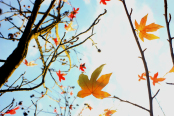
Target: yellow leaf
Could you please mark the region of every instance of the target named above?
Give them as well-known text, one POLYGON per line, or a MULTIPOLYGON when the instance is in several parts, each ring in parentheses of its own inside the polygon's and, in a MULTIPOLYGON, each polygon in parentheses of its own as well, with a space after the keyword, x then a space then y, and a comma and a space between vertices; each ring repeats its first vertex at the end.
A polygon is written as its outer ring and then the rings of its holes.
POLYGON ((168 72, 170 73, 174 72, 174 65, 171 70, 168 72))
POLYGON ((105 112, 105 116, 109 116, 115 113, 116 111, 117 110, 112 110, 108 109, 110 110, 106 109, 104 110, 105 112))
POLYGON ((79 78, 78 83, 82 90, 78 92, 77 96, 83 98, 92 94, 95 97, 99 99, 102 99, 106 97, 109 97, 110 95, 109 93, 102 91, 101 90, 108 84, 110 77, 112 73, 103 75, 97 80, 97 79, 103 68, 104 64, 103 64, 94 71, 91 76, 91 79, 89 80, 87 75, 81 74, 80 74, 79 78))
POLYGON ((148 14, 146 15, 141 19, 140 24, 141 25, 138 24, 136 20, 135 21, 135 27, 138 31, 139 35, 139 37, 144 43, 144 38, 149 39, 147 40, 159 39, 159 37, 154 35, 155 34, 149 34, 146 32, 152 32, 156 31, 161 28, 163 28, 163 26, 153 23, 150 24, 146 26, 146 23, 148 14))
POLYGON ((73 22, 71 21, 67 26, 65 23, 64 29, 65 27, 66 31, 73 31, 77 29, 72 28, 76 25, 72 26, 73 22))

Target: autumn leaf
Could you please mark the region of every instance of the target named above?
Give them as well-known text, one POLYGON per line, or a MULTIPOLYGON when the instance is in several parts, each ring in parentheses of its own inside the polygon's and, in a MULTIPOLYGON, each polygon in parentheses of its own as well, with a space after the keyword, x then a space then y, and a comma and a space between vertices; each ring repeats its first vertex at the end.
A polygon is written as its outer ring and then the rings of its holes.
POLYGON ((139 37, 144 43, 144 38, 149 39, 147 40, 159 39, 159 37, 154 35, 155 34, 150 34, 146 32, 152 32, 156 31, 161 28, 163 28, 163 26, 153 23, 150 24, 146 26, 146 23, 148 14, 146 15, 141 19, 140 24, 141 25, 138 24, 136 20, 135 21, 135 27, 138 31, 139 35, 139 37))
POLYGON ((77 12, 78 14, 79 8, 75 9, 74 7, 73 10, 74 11, 71 11, 69 16, 67 16, 71 19, 69 20, 73 20, 74 17, 75 19, 77 12))
POLYGON ((157 78, 158 74, 158 72, 154 74, 154 77, 150 76, 150 77, 153 82, 154 87, 156 82, 157 83, 165 80, 167 78, 157 78))
POLYGON ((84 64, 80 64, 79 70, 83 71, 83 73, 85 68, 86 70, 85 64, 84 62, 84 64))
POLYGON ((70 105, 69 108, 70 109, 72 110, 72 106, 74 105, 70 105))
POLYGON ((106 1, 111 1, 109 0, 101 0, 100 3, 101 4, 102 2, 105 6, 106 5, 106 1))
POLYGON ((61 71, 59 70, 60 71, 55 73, 58 75, 60 83, 62 81, 60 80, 65 80, 65 76, 64 78, 63 76, 67 75, 63 73, 61 75, 61 71))
POLYGON ((174 65, 171 70, 168 72, 170 73, 174 72, 174 65))
POLYGON ((15 108, 7 111, 5 114, 13 114, 11 115, 16 114, 16 110, 17 110, 21 107, 19 106, 15 108))
POLYGON ((145 72, 144 74, 143 72, 140 77, 140 75, 138 75, 139 79, 138 81, 142 80, 146 80, 146 79, 142 77, 146 76, 145 72))
POLYGON ((72 90, 70 93, 71 97, 73 94, 72 90))
POLYGON ((55 106, 54 111, 54 113, 57 113, 57 110, 55 106))
POLYGON ((71 21, 68 25, 68 27, 65 23, 64 27, 66 30, 67 31, 73 31, 77 29, 72 28, 76 25, 72 26, 72 23, 74 22, 71 21))
POLYGON ((103 68, 103 66, 106 64, 104 64, 102 65, 95 70, 92 74, 90 80, 89 80, 87 75, 81 74, 80 74, 79 78, 78 83, 82 90, 78 92, 77 96, 81 98, 83 98, 92 94, 95 97, 99 99, 103 99, 103 98, 111 96, 109 93, 102 91, 101 90, 108 84, 110 77, 112 73, 103 75, 97 80, 97 79, 101 72, 103 68))
POLYGON ((105 110, 105 114, 103 115, 107 116, 110 116, 116 112, 116 110, 105 109, 104 112, 105 110))
POLYGON ((24 60, 25 60, 23 63, 28 66, 32 66, 31 67, 36 65, 38 65, 34 63, 34 61, 29 62, 28 64, 28 62, 25 58, 24 60))
POLYGON ((66 108, 67 107, 60 107, 62 110, 66 108))
POLYGON ((55 38, 53 39, 56 45, 56 47, 59 43, 57 39, 58 38, 55 38))
POLYGON ((89 104, 85 103, 84 105, 86 105, 89 110, 93 109, 89 104))

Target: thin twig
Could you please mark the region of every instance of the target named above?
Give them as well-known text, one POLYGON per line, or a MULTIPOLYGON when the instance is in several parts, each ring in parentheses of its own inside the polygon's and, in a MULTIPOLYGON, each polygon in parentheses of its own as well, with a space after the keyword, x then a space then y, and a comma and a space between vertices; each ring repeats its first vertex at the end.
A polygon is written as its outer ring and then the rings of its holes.
POLYGON ((139 105, 126 100, 124 100, 118 97, 114 96, 115 97, 107 97, 110 98, 115 98, 121 101, 121 102, 125 102, 131 104, 140 108, 149 112, 151 111, 139 105))
POLYGON ((153 100, 155 98, 158 93, 159 93, 160 90, 160 88, 152 98, 153 100))

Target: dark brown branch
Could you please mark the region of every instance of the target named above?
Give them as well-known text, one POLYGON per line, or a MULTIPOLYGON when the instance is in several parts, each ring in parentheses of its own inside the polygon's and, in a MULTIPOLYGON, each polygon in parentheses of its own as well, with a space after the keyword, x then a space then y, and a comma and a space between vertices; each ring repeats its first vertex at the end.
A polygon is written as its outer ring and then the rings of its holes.
POLYGON ((6 62, 6 60, 1 60, 0 58, 0 62, 6 62))
MULTIPOLYGON (((168 21, 167 13, 168 15, 167 10, 167 0, 164 0, 164 5, 165 15, 164 13, 166 25, 167 30, 168 38, 170 49, 171 58, 173 63, 174 66, 174 57, 173 53, 172 40, 170 32, 169 24, 170 20, 168 21)), ((169 17, 171 20, 170 16, 169 14, 169 17)))
POLYGON ((21 5, 19 0, 17 0, 19 5, 20 13, 21 11, 21 5))
POLYGON ((150 83, 149 75, 148 71, 149 73, 148 69, 144 54, 144 52, 143 52, 140 44, 138 40, 138 38, 135 32, 134 26, 133 26, 131 18, 128 12, 127 7, 125 1, 126 0, 122 0, 122 2, 124 6, 124 8, 128 18, 132 31, 133 34, 138 47, 141 54, 141 55, 143 62, 146 74, 147 81, 147 85, 149 98, 150 112, 149 111, 150 115, 151 116, 153 116, 153 105, 151 92, 150 83))
POLYGON ((121 101, 121 102, 125 102, 131 104, 140 108, 149 112, 151 111, 141 106, 131 102, 126 100, 123 100, 118 97, 114 96, 115 97, 108 97, 111 98, 115 98, 121 101))
POLYGON ((95 20, 93 23, 86 31, 82 32, 74 37, 75 38, 87 32, 93 27, 97 24, 98 24, 99 20, 98 19, 102 16, 107 13, 107 10, 105 9, 104 13, 100 14, 95 20), (97 21, 98 21, 98 22, 97 23, 97 21))
POLYGON ((10 106, 14 104, 15 99, 13 98, 12 102, 2 110, 1 109, 0 113, 4 110, 6 109, 10 106))
POLYGON ((133 9, 131 8, 130 16, 131 16, 133 9))
POLYGON ((17 47, 13 52, 7 59, 7 63, 6 61, 0 68, 1 79, 0 82, 0 89, 4 84, 10 77, 13 73, 19 66, 22 62, 23 60, 26 56, 28 51, 28 47, 31 39, 32 39, 32 27, 36 19, 37 15, 38 12, 41 4, 41 0, 36 0, 35 3, 35 5, 32 12, 31 16, 29 20, 22 36, 19 42, 17 47))
POLYGON ((152 98, 153 100, 155 98, 158 93, 159 93, 160 90, 160 88, 152 98))
POLYGON ((36 26, 35 28, 35 32, 37 32, 37 31, 41 25, 48 15, 53 7, 56 0, 53 0, 50 5, 46 12, 44 14, 42 18, 36 26))
POLYGON ((167 83, 165 84, 174 85, 174 83, 167 83))

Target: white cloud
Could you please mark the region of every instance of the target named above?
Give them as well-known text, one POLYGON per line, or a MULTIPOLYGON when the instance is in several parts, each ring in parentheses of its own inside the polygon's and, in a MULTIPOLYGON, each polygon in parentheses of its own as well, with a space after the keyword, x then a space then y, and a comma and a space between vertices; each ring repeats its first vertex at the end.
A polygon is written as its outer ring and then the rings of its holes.
POLYGON ((30 57, 32 57, 38 54, 39 51, 38 50, 37 43, 36 45, 35 39, 32 39, 29 45, 28 52, 27 56, 30 57), (34 46, 36 47, 33 47, 34 46))
POLYGON ((85 4, 90 4, 90 0, 84 0, 85 4))

